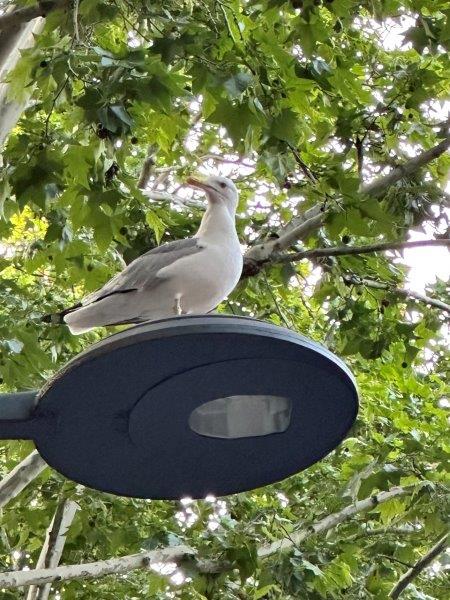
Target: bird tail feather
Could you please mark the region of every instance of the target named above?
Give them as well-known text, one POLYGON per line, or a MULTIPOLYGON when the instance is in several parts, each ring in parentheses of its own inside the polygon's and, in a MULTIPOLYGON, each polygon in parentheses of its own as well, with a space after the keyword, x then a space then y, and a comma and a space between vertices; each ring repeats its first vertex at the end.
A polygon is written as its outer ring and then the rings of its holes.
POLYGON ((70 330, 72 334, 79 335, 91 330, 93 328, 91 324, 83 323, 83 321, 86 321, 86 317, 83 318, 83 310, 71 312, 63 316, 64 323, 68 325, 70 330))

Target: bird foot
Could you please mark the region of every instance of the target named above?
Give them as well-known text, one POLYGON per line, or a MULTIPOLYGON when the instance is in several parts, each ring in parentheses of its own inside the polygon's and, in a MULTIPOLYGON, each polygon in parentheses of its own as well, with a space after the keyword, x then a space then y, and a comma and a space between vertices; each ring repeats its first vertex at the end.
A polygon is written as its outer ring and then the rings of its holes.
POLYGON ((182 316, 180 315, 186 314, 182 309, 181 302, 181 298, 177 297, 176 299, 175 297, 175 303, 173 308, 174 312, 177 316, 182 316))

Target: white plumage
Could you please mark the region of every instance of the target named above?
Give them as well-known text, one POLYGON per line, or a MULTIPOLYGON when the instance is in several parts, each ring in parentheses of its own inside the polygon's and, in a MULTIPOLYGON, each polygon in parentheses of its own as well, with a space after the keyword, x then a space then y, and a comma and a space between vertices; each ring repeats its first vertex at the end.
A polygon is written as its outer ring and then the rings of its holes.
POLYGON ((235 216, 238 199, 238 192, 232 181, 222 177, 210 177, 204 181, 188 178, 189 185, 202 189, 207 194, 208 206, 195 237, 169 243, 156 248, 137 258, 99 290, 85 297, 78 306, 59 313, 74 334, 80 334, 94 327, 154 320, 178 314, 204 314, 210 312, 233 290, 240 278, 243 260, 235 225, 235 216))

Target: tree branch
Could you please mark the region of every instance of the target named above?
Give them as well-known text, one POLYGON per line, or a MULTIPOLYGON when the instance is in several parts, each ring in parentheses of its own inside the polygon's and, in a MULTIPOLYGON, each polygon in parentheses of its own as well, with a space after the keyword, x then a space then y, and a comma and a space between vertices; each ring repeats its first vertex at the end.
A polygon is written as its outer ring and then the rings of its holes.
POLYGON ((307 238, 310 233, 320 227, 324 220, 324 211, 321 206, 316 206, 305 212, 303 221, 299 223, 294 227, 284 233, 274 242, 273 251, 277 252, 289 248, 291 245, 299 240, 307 238))
POLYGON ((388 535, 416 535, 422 533, 422 531, 414 528, 408 527, 385 527, 387 528, 373 529, 366 529, 361 532, 353 535, 346 538, 347 541, 355 540, 369 536, 388 535))
POLYGON ((30 454, 9 473, 0 483, 0 509, 13 499, 30 483, 44 470, 47 465, 36 450, 30 454))
POLYGON ((430 549, 430 551, 426 554, 412 567, 402 576, 392 589, 389 595, 390 598, 397 599, 411 582, 415 578, 440 554, 445 551, 448 546, 448 532, 430 549))
POLYGON ((227 158, 220 155, 220 154, 209 153, 199 157, 199 161, 204 162, 211 160, 219 162, 226 164, 230 164, 238 166, 243 166, 243 167, 255 169, 256 168, 255 164, 252 164, 245 161, 245 159, 238 157, 237 159, 227 158))
POLYGON ((419 169, 445 153, 450 146, 450 134, 447 137, 434 147, 419 154, 403 164, 396 167, 388 174, 377 179, 370 183, 361 186, 360 191, 365 194, 373 196, 378 196, 388 188, 403 178, 407 178, 416 173, 419 169))
POLYGON ((157 147, 152 143, 148 148, 146 158, 143 164, 137 186, 139 189, 143 190, 146 188, 152 173, 153 168, 155 164, 155 155, 157 147))
MULTIPOLYGON (((317 204, 303 214, 296 217, 279 231, 278 239, 253 246, 246 253, 244 259, 244 277, 258 273, 264 264, 271 262, 273 255, 287 248, 294 243, 305 239, 315 230, 321 227, 329 210, 325 201, 317 204)), ((409 177, 422 167, 443 154, 450 146, 450 134, 445 139, 434 147, 412 158, 394 169, 388 174, 370 183, 360 186, 359 191, 364 194, 376 197, 401 179, 409 177)), ((298 155, 299 160, 303 163, 298 155)))
POLYGON ((50 12, 64 7, 68 4, 68 0, 40 0, 37 5, 18 9, 0 16, 0 31, 5 31, 39 17, 45 17, 50 12))
POLYGON ((385 290, 406 299, 414 299, 447 312, 450 314, 450 305, 447 304, 441 301, 411 290, 407 290, 402 288, 396 288, 387 283, 359 277, 355 275, 351 275, 344 278, 348 283, 356 285, 364 285, 374 289, 385 290))
POLYGON ((319 228, 323 222, 325 215, 322 204, 318 204, 307 210, 303 215, 296 218, 286 227, 280 230, 280 236, 276 238, 251 247, 246 253, 244 257, 244 269, 253 265, 257 268, 257 273, 264 264, 270 261, 273 254, 284 250, 290 247, 293 243, 306 238, 311 232, 319 228))
POLYGON ((159 201, 164 201, 171 202, 183 208, 190 207, 204 208, 204 203, 197 201, 193 199, 184 198, 175 194, 173 194, 161 191, 151 190, 141 190, 142 193, 148 198, 152 200, 159 201))
POLYGON ((155 563, 173 562, 178 564, 185 558, 195 553, 191 548, 184 546, 176 546, 106 560, 88 563, 64 566, 46 569, 39 569, 28 571, 21 571, 5 572, 0 574, 0 586, 8 588, 13 588, 31 585, 42 585, 58 581, 78 579, 99 578, 111 574, 120 574, 129 572, 136 569, 144 569, 155 563))
MULTIPOLYGON (((0 588, 15 588, 30 585, 40 585, 58 581, 89 578, 97 578, 111 574, 121 574, 137 569, 147 568, 155 563, 173 562, 180 565, 185 558, 195 559, 197 570, 202 573, 218 573, 233 570, 234 564, 227 561, 219 561, 196 558, 196 550, 185 546, 177 546, 100 561, 89 563, 28 571, 17 571, 0 573, 0 588)), ((329 515, 313 524, 291 535, 289 539, 284 539, 260 547, 258 551, 258 558, 263 559, 276 553, 288 551, 310 537, 329 530, 359 513, 373 508, 396 497, 413 493, 414 486, 408 487, 395 487, 352 504, 333 514, 329 515)))
POLYGON ((304 259, 310 259, 331 256, 356 255, 364 254, 382 251, 399 250, 417 247, 440 246, 445 246, 450 247, 450 239, 433 239, 429 240, 401 241, 384 242, 362 246, 350 246, 323 248, 307 250, 275 257, 270 261, 273 263, 282 263, 296 261, 304 259))
POLYGON ((297 532, 292 533, 289 538, 274 542, 259 549, 258 556, 261 558, 283 551, 290 550, 292 547, 297 546, 313 535, 325 532, 333 528, 357 514, 374 508, 378 505, 388 501, 395 497, 402 496, 413 492, 413 487, 394 487, 389 490, 381 492, 368 498, 358 501, 347 506, 339 512, 329 515, 312 525, 297 532))
MULTIPOLYGON (((79 506, 75 501, 68 499, 63 499, 58 504, 52 521, 46 533, 46 538, 36 565, 36 569, 49 568, 54 568, 59 564, 66 540, 66 534, 74 518, 79 506)), ((51 588, 51 584, 47 583, 40 586, 31 585, 25 600, 48 600, 49 595, 51 588)))

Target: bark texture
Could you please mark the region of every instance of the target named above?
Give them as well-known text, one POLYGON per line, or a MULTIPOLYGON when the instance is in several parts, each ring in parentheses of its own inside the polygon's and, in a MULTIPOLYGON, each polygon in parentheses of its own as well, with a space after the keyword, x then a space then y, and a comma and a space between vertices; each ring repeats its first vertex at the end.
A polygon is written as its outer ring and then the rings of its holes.
POLYGON ((13 469, 4 479, 0 481, 0 508, 4 507, 7 503, 13 499, 30 483, 44 470, 47 465, 36 450, 35 450, 13 469))

